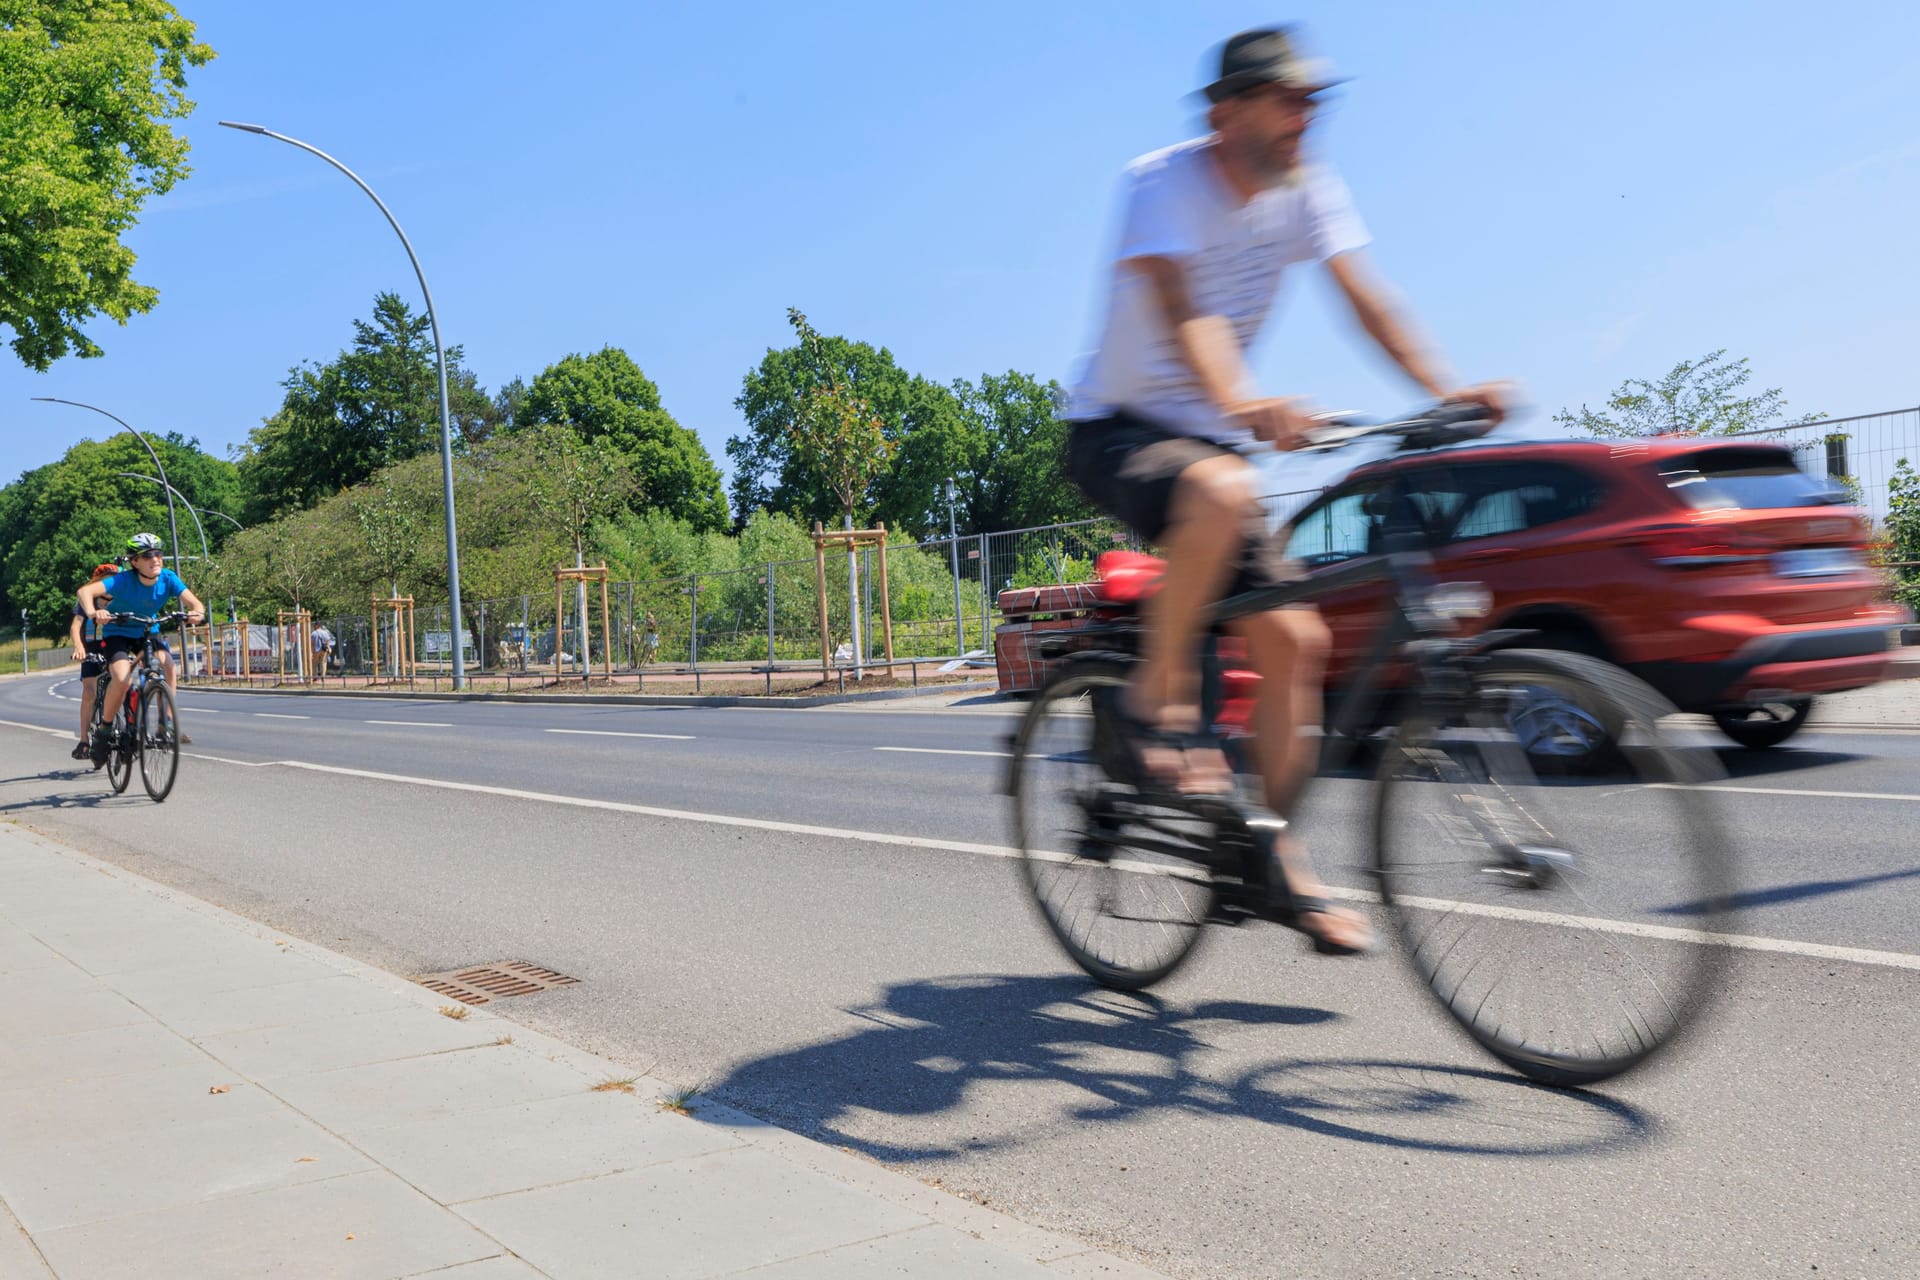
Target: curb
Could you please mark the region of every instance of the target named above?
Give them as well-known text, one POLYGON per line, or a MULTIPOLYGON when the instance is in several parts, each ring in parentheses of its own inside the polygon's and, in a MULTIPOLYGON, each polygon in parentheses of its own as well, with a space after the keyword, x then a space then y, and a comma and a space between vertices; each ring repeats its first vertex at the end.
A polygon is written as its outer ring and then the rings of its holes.
POLYGON ((380 700, 445 702, 488 702, 557 705, 631 705, 772 708, 807 708, 855 702, 883 701, 932 696, 953 692, 975 692, 999 687, 994 679, 927 685, 915 688, 795 697, 771 697, 764 695, 576 694, 409 692, 316 688, 252 688, 186 683, 183 690, 235 694, 310 697, 320 696, 380 700))

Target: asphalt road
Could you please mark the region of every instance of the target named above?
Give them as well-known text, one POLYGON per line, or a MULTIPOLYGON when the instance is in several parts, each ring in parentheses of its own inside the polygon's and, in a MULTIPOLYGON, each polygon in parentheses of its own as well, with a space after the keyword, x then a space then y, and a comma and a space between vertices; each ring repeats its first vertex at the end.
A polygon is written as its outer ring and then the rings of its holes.
MULTIPOLYGON (((1176 1275, 1912 1274, 1920 1254, 1920 1124, 1912 1046, 1920 1041, 1920 862, 1910 835, 1920 814, 1920 735, 1812 733, 1765 757, 1727 756, 1737 790, 1715 797, 1741 859, 1742 933, 1778 941, 1779 951, 1734 951, 1735 983, 1712 1020, 1670 1060, 1587 1094, 1539 1090, 1513 1080, 1456 1035, 1393 956, 1324 961, 1273 927, 1214 932, 1190 966, 1144 999, 1099 992, 1069 968, 1038 925, 1010 863, 996 777, 1010 714, 996 707, 746 710, 375 702, 188 692, 183 716, 196 741, 167 804, 107 796, 103 777, 72 767, 55 736, 0 726, 0 814, 291 932, 407 974, 513 957, 561 968, 583 983, 507 1006, 511 1016, 1028 1218, 1135 1254, 1176 1275), (1833 960, 1823 946, 1894 952, 1879 964, 1833 960)), ((1362 781, 1327 779, 1304 823, 1334 881, 1359 885, 1362 781)), ((65 729, 77 716, 70 679, 0 683, 0 721, 65 729)))

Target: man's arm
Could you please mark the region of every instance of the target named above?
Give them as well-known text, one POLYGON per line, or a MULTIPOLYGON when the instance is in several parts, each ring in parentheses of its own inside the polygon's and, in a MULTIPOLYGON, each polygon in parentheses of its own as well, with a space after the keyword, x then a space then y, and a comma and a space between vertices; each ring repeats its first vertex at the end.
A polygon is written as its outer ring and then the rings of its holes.
POLYGON ((1224 414, 1245 424, 1259 438, 1284 449, 1295 446, 1311 422, 1291 409, 1285 399, 1259 398, 1230 322, 1222 315, 1199 315, 1192 302, 1183 267, 1178 262, 1164 257, 1137 257, 1126 260, 1123 265, 1147 277, 1162 317, 1186 364, 1193 370, 1204 393, 1224 414))
POLYGON ((83 631, 83 618, 81 614, 76 612, 71 619, 69 631, 70 646, 76 660, 84 660, 85 654, 83 631))
POLYGON ((77 603, 85 612, 88 617, 93 617, 98 610, 98 601, 104 593, 105 587, 103 582, 90 582, 79 589, 76 597, 77 603))
POLYGON ((180 599, 190 616, 196 620, 205 617, 204 605, 194 593, 183 585, 180 595, 180 599))
POLYGON ((1444 398, 1456 383, 1433 349, 1422 341, 1405 317, 1389 289, 1373 273, 1358 251, 1339 254, 1327 260, 1326 265, 1363 330, 1417 385, 1436 398, 1444 398))

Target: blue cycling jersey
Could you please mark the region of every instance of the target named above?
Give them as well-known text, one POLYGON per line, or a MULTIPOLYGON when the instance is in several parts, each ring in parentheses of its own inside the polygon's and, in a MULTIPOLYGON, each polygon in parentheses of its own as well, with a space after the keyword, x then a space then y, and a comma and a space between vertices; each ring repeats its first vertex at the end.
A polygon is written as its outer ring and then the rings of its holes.
MULTIPOLYGON (((107 595, 113 598, 112 611, 156 617, 162 613, 166 602, 187 590, 186 585, 171 569, 163 569, 152 584, 143 583, 136 571, 126 570, 103 580, 107 595)), ((101 628, 102 635, 137 638, 145 634, 147 627, 136 623, 110 623, 101 628)))

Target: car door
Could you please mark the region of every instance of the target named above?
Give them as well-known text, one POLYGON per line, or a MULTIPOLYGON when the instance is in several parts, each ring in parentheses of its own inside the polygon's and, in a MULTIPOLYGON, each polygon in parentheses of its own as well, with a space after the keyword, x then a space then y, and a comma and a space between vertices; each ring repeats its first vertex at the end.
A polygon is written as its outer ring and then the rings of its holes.
POLYGON ((1440 579, 1481 581, 1494 593, 1496 615, 1532 604, 1579 602, 1582 582, 1591 583, 1595 567, 1582 561, 1596 550, 1578 536, 1579 521, 1596 510, 1603 490, 1597 480, 1575 466, 1545 461, 1508 461, 1461 465, 1453 468, 1452 486, 1461 494, 1457 513, 1437 542, 1435 570, 1440 579))

